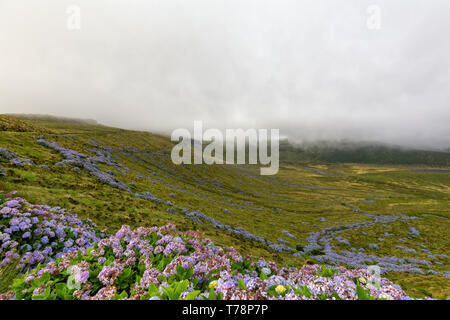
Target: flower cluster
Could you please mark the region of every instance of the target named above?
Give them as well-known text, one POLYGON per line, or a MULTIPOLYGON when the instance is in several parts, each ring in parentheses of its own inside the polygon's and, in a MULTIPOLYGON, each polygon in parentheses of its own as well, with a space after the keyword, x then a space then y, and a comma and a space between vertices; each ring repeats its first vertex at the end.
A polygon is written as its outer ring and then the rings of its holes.
POLYGON ((0 266, 4 266, 12 261, 19 260, 18 268, 30 269, 40 263, 45 264, 57 258, 70 251, 84 250, 90 247, 103 236, 89 219, 83 221, 75 215, 68 213, 65 209, 58 207, 54 208, 44 205, 32 205, 22 198, 12 197, 14 193, 9 193, 0 202, 0 222, 0 266))
POLYGON ((5 148, 0 148, 0 159, 5 158, 3 159, 9 160, 10 163, 21 166, 28 165, 34 166, 33 165, 35 164, 30 160, 25 158, 21 158, 19 157, 13 152, 5 148))
POLYGON ((31 206, 24 199, 14 198, 2 203, 2 243, 8 243, 4 259, 23 254, 28 257, 30 251, 32 259, 40 253, 43 257, 39 262, 46 262, 29 271, 21 278, 15 280, 10 292, 0 295, 0 299, 70 299, 93 300, 130 299, 300 299, 410 299, 399 287, 386 279, 376 279, 366 270, 349 270, 343 267, 332 268, 316 265, 306 265, 301 268, 279 267, 276 263, 241 255, 235 249, 218 247, 209 239, 203 238, 198 231, 177 232, 174 225, 147 228, 141 227, 134 230, 124 225, 116 234, 97 240, 94 230, 84 225, 78 218, 65 214, 63 209, 51 209, 45 206, 31 206), (31 248, 27 251, 18 251, 13 249, 28 244, 31 248), (11 248, 11 241, 18 242, 11 248), (29 237, 24 236, 28 231, 29 237))
POLYGON ((65 166, 69 165, 74 166, 76 173, 81 173, 81 168, 85 169, 92 175, 98 178, 101 182, 122 190, 130 191, 129 187, 123 182, 117 179, 112 175, 99 169, 97 164, 102 163, 113 167, 121 173, 126 173, 129 169, 114 160, 113 159, 111 153, 112 149, 108 148, 102 148, 98 150, 90 149, 87 150, 97 155, 95 156, 89 156, 71 149, 65 148, 54 142, 48 142, 44 136, 39 136, 37 142, 38 144, 54 150, 60 153, 65 159, 55 164, 55 166, 65 166))

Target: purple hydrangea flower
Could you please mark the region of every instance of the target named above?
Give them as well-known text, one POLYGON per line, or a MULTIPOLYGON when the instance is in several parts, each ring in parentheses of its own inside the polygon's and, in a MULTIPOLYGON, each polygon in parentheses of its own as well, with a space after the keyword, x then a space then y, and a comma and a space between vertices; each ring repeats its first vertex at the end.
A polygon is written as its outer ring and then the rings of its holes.
POLYGON ((50 241, 49 240, 47 236, 45 236, 41 238, 41 242, 44 244, 46 244, 50 241))

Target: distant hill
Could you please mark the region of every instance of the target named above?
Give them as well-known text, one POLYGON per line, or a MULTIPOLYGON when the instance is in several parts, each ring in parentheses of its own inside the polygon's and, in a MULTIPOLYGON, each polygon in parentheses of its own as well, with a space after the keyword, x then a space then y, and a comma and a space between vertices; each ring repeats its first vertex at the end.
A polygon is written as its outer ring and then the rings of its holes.
POLYGON ((282 141, 280 144, 280 157, 281 161, 286 163, 307 162, 346 163, 392 164, 398 165, 407 164, 416 164, 434 166, 446 166, 450 165, 450 152, 442 151, 435 151, 419 150, 402 147, 383 144, 344 141, 335 143, 322 141, 322 142, 313 143, 298 145, 293 144, 288 141, 282 141))
POLYGON ((76 123, 94 125, 99 125, 99 124, 96 120, 90 119, 73 118, 56 116, 51 115, 35 114, 4 114, 4 116, 7 116, 19 119, 26 120, 30 120, 51 121, 65 122, 76 123))
POLYGON ((26 132, 49 133, 53 133, 50 129, 19 119, 18 118, 4 115, 0 115, 0 131, 22 132, 26 132))
MULTIPOLYGON (((346 141, 331 142, 329 141, 323 141, 311 143, 295 144, 287 140, 282 140, 280 143, 280 162, 287 164, 310 163, 356 163, 379 164, 408 165, 450 166, 450 149, 441 151, 420 150, 398 146, 379 143, 346 141)), ((5 114, 0 116, 0 131, 52 133, 51 128, 66 128, 67 125, 82 126, 78 128, 89 128, 89 130, 97 130, 101 128, 109 128, 98 123, 96 120, 75 118, 61 117, 51 115, 31 114, 5 114), (59 123, 60 125, 55 127, 59 123)))

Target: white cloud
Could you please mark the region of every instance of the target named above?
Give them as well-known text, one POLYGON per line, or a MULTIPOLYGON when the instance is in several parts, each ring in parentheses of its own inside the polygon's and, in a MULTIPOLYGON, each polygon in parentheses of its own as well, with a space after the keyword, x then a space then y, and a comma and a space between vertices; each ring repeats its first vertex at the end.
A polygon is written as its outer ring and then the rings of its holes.
POLYGON ((110 125, 168 132, 177 127, 192 127, 194 120, 202 120, 210 127, 280 127, 280 134, 297 139, 362 139, 434 147, 450 147, 450 61, 450 44, 446 38, 450 31, 448 16, 450 4, 447 0, 421 1, 373 1, 351 0, 344 3, 335 1, 257 0, 179 0, 117 1, 95 0, 62 1, 3 0, 0 4, 0 112, 49 113, 58 115, 93 118, 110 125), (71 4, 81 7, 81 30, 67 30, 66 10, 71 4), (374 4, 381 8, 381 29, 376 31, 367 29, 367 7, 374 4))

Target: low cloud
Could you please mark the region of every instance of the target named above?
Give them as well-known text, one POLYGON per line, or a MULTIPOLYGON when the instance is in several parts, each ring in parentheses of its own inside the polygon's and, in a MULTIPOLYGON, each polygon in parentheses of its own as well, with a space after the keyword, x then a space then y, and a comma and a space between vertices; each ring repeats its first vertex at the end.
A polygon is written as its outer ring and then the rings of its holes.
POLYGON ((450 2, 445 0, 423 1, 375 1, 353 0, 342 3, 334 1, 258 0, 201 0, 59 1, 5 0, 0 3, 0 113, 41 113, 94 119, 109 125, 167 133, 178 127, 192 128, 194 120, 203 120, 208 127, 225 128, 280 128, 281 134, 297 141, 350 139, 355 140, 376 141, 429 148, 448 148, 450 144, 450 42, 445 40, 450 31, 450 2), (81 11, 81 30, 67 29, 67 7, 77 5, 81 11), (380 11, 380 29, 369 29, 366 22, 370 16, 366 9, 375 4, 380 11))

